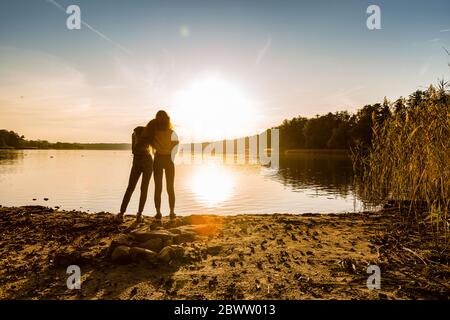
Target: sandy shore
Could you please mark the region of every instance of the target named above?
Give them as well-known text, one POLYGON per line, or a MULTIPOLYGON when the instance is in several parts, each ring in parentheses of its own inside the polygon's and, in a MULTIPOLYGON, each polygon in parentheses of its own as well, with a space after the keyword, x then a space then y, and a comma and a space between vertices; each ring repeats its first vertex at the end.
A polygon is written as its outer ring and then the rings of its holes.
POLYGON ((143 223, 136 225, 133 216, 126 216, 123 224, 114 223, 112 214, 60 211, 38 206, 27 207, 0 207, 0 299, 423 299, 448 299, 450 295, 450 273, 448 248, 436 247, 432 238, 421 229, 405 228, 395 211, 354 214, 295 215, 273 214, 269 215, 201 216, 181 217, 173 225, 164 220, 162 226, 155 225, 152 218, 146 217, 143 223), (170 238, 166 244, 182 249, 181 257, 162 260, 156 251, 154 261, 112 261, 110 244, 132 239, 131 233, 137 230, 145 235, 150 225, 160 233, 176 234, 177 229, 196 233, 194 238, 173 243, 177 238, 170 238), (79 265, 81 270, 81 290, 68 290, 66 268, 73 264, 79 265), (381 268, 381 290, 367 289, 367 268, 371 264, 381 268))

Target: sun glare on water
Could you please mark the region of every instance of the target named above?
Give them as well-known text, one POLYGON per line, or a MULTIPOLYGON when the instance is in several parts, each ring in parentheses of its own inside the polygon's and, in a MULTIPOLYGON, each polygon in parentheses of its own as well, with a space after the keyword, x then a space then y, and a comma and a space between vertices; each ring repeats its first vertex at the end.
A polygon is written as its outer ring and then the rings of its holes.
POLYGON ((198 201, 209 207, 217 206, 230 199, 233 193, 234 185, 234 181, 233 177, 223 166, 219 166, 215 164, 210 164, 199 168, 194 172, 190 182, 190 186, 198 201))
POLYGON ((239 86, 231 82, 228 82, 219 77, 206 77, 195 81, 185 88, 176 93, 172 110, 171 111, 175 124, 177 130, 183 135, 193 141, 209 141, 218 140, 226 138, 234 138, 254 133, 256 129, 252 127, 255 122, 255 111, 254 104, 242 91, 239 86))

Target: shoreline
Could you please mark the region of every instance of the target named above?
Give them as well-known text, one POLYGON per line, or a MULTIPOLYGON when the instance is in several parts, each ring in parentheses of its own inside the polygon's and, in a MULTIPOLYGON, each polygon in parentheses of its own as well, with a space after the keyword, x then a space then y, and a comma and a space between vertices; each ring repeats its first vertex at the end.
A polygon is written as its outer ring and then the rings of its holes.
POLYGON ((162 226, 152 225, 154 219, 146 216, 142 224, 134 224, 134 215, 126 215, 123 224, 116 224, 111 213, 90 213, 79 211, 65 211, 39 206, 0 207, 0 299, 251 299, 450 299, 450 274, 448 250, 438 255, 432 244, 433 239, 419 231, 404 228, 399 214, 394 210, 372 212, 332 214, 258 214, 225 216, 209 215, 196 215, 180 217, 171 225, 165 217, 162 226), (160 252, 153 253, 155 260, 119 262, 112 259, 113 244, 122 245, 122 239, 149 232, 150 225, 155 233, 164 234, 184 230, 192 235, 174 245, 171 238, 166 245, 182 250, 180 258, 167 258, 160 252), (66 267, 74 264, 79 265, 81 272, 81 290, 68 290, 66 283, 67 278, 66 267), (381 290, 367 289, 367 266, 376 264, 381 270, 381 290))

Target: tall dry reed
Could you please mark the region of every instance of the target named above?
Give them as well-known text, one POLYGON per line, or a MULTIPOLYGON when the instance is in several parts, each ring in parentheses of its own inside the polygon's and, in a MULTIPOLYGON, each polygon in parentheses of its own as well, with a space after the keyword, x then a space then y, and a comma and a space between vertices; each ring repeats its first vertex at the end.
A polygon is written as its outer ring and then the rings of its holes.
POLYGON ((405 102, 404 106, 392 111, 391 115, 381 124, 374 121, 372 141, 372 145, 363 152, 357 149, 353 154, 353 159, 360 187, 364 197, 373 203, 392 202, 407 204, 415 208, 414 213, 418 214, 418 208, 427 213, 427 217, 437 223, 438 228, 448 230, 449 226, 448 214, 450 201, 450 96, 447 90, 448 84, 441 81, 437 89, 431 85, 428 90, 414 93, 405 102))

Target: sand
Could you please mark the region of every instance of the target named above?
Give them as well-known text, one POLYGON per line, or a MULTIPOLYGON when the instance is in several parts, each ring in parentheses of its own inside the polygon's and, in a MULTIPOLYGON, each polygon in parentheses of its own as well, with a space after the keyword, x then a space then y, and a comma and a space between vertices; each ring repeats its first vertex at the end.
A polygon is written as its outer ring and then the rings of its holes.
POLYGON ((448 247, 435 246, 432 236, 419 228, 406 228, 395 210, 366 213, 288 215, 284 214, 222 216, 192 216, 179 218, 170 225, 164 217, 162 226, 156 225, 151 217, 146 217, 141 224, 134 223, 134 216, 126 215, 123 224, 116 223, 110 213, 92 213, 56 210, 40 206, 0 207, 0 299, 296 299, 448 299, 450 295, 450 273, 448 247), (118 264, 112 261, 110 245, 114 239, 121 239, 137 230, 148 231, 150 227, 164 231, 175 227, 188 228, 198 233, 194 241, 179 244, 185 250, 182 258, 150 263, 145 261, 118 264), (67 266, 77 264, 81 271, 81 290, 67 289, 67 266), (381 271, 381 289, 368 289, 368 265, 377 265, 381 271))

